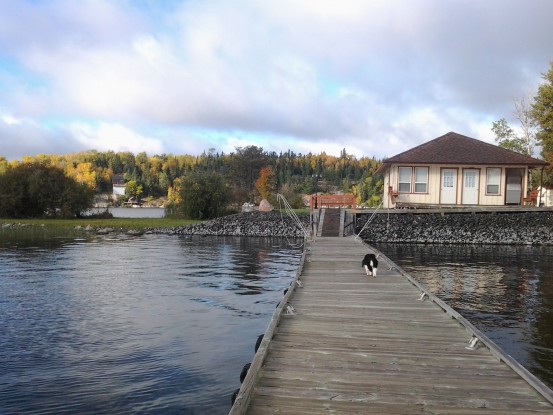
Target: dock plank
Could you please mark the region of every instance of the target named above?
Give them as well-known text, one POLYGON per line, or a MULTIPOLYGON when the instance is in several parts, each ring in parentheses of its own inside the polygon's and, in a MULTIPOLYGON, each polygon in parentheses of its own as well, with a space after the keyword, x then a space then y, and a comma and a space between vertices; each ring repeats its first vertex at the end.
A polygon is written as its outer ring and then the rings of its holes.
POLYGON ((407 280, 392 264, 382 260, 376 278, 365 276, 360 261, 369 248, 354 238, 327 238, 321 237, 309 244, 310 251, 300 276, 303 288, 296 289, 288 299, 296 314, 281 316, 266 349, 266 356, 253 384, 247 407, 243 413, 260 415, 271 414, 456 414, 553 414, 553 405, 532 387, 517 373, 483 346, 472 350, 467 349, 471 333, 433 301, 420 301, 420 289, 407 280))

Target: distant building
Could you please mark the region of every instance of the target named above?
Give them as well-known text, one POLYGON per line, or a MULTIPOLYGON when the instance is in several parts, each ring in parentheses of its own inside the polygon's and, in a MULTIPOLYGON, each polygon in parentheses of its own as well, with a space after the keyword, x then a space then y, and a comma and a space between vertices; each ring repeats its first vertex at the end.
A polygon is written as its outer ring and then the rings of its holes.
POLYGON ((112 193, 115 198, 119 196, 124 196, 125 194, 125 183, 123 174, 114 174, 112 177, 112 183, 113 189, 112 193))

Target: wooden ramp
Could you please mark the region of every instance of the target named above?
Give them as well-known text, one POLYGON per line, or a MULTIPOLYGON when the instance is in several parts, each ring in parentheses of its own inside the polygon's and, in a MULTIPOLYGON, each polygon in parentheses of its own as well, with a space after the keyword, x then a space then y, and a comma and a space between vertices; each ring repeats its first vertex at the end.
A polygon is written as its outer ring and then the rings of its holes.
POLYGON ((541 394, 480 341, 474 350, 466 349, 472 334, 435 302, 433 295, 422 301, 419 287, 410 282, 398 269, 391 269, 387 259, 381 257, 377 278, 367 277, 359 264, 368 247, 352 237, 340 238, 319 238, 308 244, 309 251, 300 278, 303 288, 296 288, 284 298, 289 302, 279 307, 296 314, 281 314, 270 326, 230 414, 503 414, 553 414, 552 398, 543 398, 552 391, 538 381, 538 388, 546 390, 541 394))
POLYGON ((324 209, 324 221, 322 225, 321 232, 321 236, 326 237, 336 237, 341 236, 340 233, 341 225, 340 227, 341 213, 341 209, 332 208, 334 209, 324 209))

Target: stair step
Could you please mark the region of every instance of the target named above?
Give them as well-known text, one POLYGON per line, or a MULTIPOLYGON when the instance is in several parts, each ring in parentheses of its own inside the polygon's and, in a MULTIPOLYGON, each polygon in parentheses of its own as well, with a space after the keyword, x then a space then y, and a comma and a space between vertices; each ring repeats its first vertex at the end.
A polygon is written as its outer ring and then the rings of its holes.
POLYGON ((340 233, 340 209, 325 209, 324 220, 322 226, 321 236, 338 237, 340 233))

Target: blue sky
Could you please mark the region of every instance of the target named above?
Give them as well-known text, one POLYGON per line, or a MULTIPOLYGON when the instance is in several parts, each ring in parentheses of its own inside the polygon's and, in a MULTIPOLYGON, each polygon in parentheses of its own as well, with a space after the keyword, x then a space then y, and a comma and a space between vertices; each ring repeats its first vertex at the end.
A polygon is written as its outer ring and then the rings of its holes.
POLYGON ((211 149, 228 154, 238 148, 253 144, 268 150, 339 154, 344 147, 350 155, 385 158, 452 131, 493 143, 492 122, 505 117, 515 128, 514 99, 534 95, 553 58, 553 0, 340 0, 234 0, 142 1, 122 0, 0 0, 0 155, 12 160, 35 154, 60 154, 85 150, 146 152, 150 155, 165 153, 195 155, 211 149))

